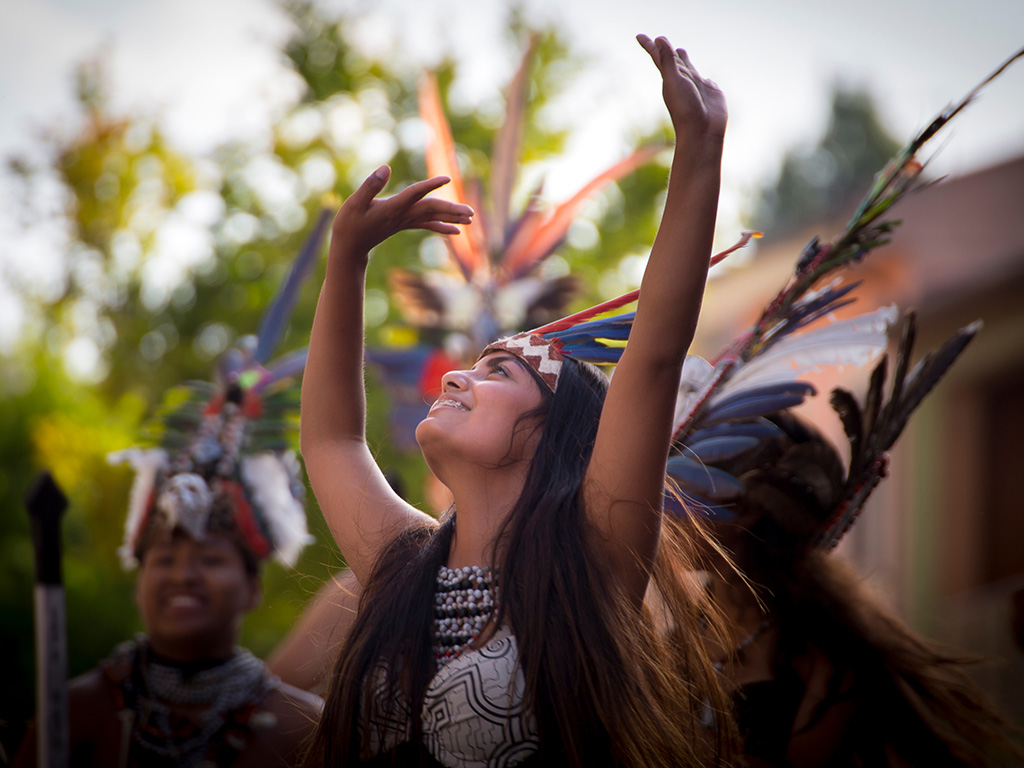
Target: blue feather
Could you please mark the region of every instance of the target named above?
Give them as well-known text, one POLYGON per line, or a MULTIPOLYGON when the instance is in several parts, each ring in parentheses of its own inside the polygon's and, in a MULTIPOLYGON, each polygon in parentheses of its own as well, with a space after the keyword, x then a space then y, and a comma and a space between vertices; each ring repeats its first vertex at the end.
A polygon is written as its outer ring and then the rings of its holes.
POLYGON ((668 475, 678 482, 683 490, 717 501, 733 499, 742 494, 745 488, 742 482, 730 474, 717 468, 704 466, 684 456, 673 456, 668 460, 667 469, 668 475))
POLYGON ((804 297, 793 304, 787 315, 765 334, 762 347, 766 348, 778 340, 791 333, 810 324, 824 316, 854 302, 854 299, 840 300, 861 284, 862 280, 849 283, 826 289, 816 294, 804 297))
POLYGON ((296 260, 293 264, 285 281, 264 314, 257 336, 257 343, 254 358, 256 362, 262 363, 268 360, 279 342, 298 297, 300 287, 316 262, 322 242, 332 215, 331 210, 325 208, 320 213, 310 234, 304 243, 296 260))
POLYGON ((754 449, 759 445, 759 441, 756 437, 744 436, 727 436, 723 437, 714 437, 687 445, 688 450, 703 462, 720 462, 729 460, 754 449))
POLYGON ((584 322, 559 331, 554 331, 544 334, 544 337, 550 340, 566 338, 571 335, 577 333, 590 334, 597 337, 601 337, 612 328, 619 327, 631 327, 636 313, 632 311, 618 315, 584 322))
POLYGON ((563 344, 575 344, 584 343, 588 341, 613 340, 628 340, 631 328, 630 326, 608 326, 603 329, 593 329, 587 332, 581 332, 573 330, 557 337, 559 342, 563 344))
POLYGON ((718 400, 713 400, 711 406, 712 415, 723 409, 727 409, 738 403, 755 398, 766 398, 781 395, 799 395, 803 398, 816 394, 816 388, 809 382, 798 380, 793 380, 744 390, 718 400))
POLYGON ((851 298, 847 300, 829 304, 806 312, 795 313, 793 317, 788 320, 785 326, 783 336, 812 324, 821 318, 830 314, 844 307, 855 303, 856 299, 851 298))
POLYGON ((713 425, 732 420, 739 420, 781 411, 801 404, 805 398, 802 394, 796 393, 794 394, 783 394, 760 397, 756 396, 735 403, 726 408, 717 408, 712 410, 704 420, 705 425, 713 425))
POLYGON ((618 362, 624 349, 620 347, 571 347, 567 345, 563 348, 565 353, 569 356, 585 362, 597 364, 613 364, 618 362))
POLYGON ((287 354, 274 361, 267 369, 271 376, 261 385, 265 387, 282 379, 298 376, 303 372, 308 353, 308 347, 287 354))
POLYGON ((700 429, 684 439, 684 444, 688 446, 697 442, 717 437, 737 437, 742 436, 749 437, 759 440, 764 440, 781 434, 782 430, 767 420, 762 419, 755 422, 743 422, 732 424, 722 424, 700 429))
POLYGON ((736 518, 736 514, 733 510, 720 505, 701 500, 699 503, 695 503, 687 507, 688 512, 713 522, 733 522, 736 518))

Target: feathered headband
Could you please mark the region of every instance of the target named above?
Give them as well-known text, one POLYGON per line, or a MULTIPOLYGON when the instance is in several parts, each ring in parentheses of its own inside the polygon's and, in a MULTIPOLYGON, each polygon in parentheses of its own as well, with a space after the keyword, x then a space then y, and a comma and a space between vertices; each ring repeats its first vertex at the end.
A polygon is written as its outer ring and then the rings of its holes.
MULTIPOLYGON (((668 462, 668 473, 689 503, 714 517, 730 517, 729 507, 749 491, 736 470, 753 467, 766 447, 783 434, 774 416, 788 412, 816 390, 799 377, 824 366, 863 365, 882 357, 871 373, 865 404, 861 406, 847 390, 835 389, 830 402, 841 419, 852 457, 844 476, 839 478, 809 543, 824 548, 835 547, 887 470, 887 452, 901 432, 910 416, 975 335, 981 323, 968 325, 908 373, 914 335, 913 314, 898 324, 895 308, 887 308, 811 329, 807 327, 853 301, 851 293, 859 284, 835 280, 822 286, 822 280, 840 268, 860 261, 869 251, 887 242, 898 221, 882 218, 904 194, 927 185, 919 180, 923 166, 915 157, 922 146, 973 100, 979 90, 1024 53, 1021 49, 961 100, 948 108, 912 139, 876 177, 874 183, 842 234, 826 245, 814 238, 800 255, 793 276, 766 308, 757 322, 712 363, 693 357, 685 362, 678 401, 673 455, 668 462), (887 358, 883 357, 895 328, 899 337, 895 375, 886 394, 887 358)), ((811 491, 799 469, 779 468, 779 462, 762 468, 776 488, 801 484, 811 491)))
MULTIPOLYGON (((639 300, 640 290, 635 290, 543 326, 491 342, 481 353, 479 357, 499 351, 505 351, 517 356, 530 366, 551 390, 555 391, 564 358, 568 357, 583 362, 598 364, 616 364, 621 357, 635 317, 635 311, 606 317, 599 316, 639 300)), ((709 265, 714 266, 731 253, 745 246, 753 238, 761 236, 759 232, 744 232, 737 243, 712 257, 709 265)))
POLYGON ((198 540, 213 532, 232 536, 252 562, 259 563, 271 556, 293 567, 303 547, 313 539, 308 533, 304 505, 304 487, 297 457, 289 448, 288 433, 294 425, 300 396, 294 380, 303 371, 307 350, 301 350, 267 363, 283 332, 302 283, 314 264, 330 220, 330 211, 323 210, 282 287, 264 315, 257 335, 245 337, 238 348, 230 350, 218 361, 214 383, 194 382, 168 393, 161 416, 162 432, 157 447, 133 448, 109 454, 108 462, 131 464, 136 471, 120 557, 125 568, 137 566, 150 531, 180 529, 198 540))

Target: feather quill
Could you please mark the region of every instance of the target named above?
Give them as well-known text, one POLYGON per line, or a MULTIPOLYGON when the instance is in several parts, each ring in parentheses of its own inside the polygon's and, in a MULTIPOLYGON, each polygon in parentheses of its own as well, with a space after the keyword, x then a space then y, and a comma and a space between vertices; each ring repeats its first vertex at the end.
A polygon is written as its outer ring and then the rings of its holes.
POLYGON ((833 547, 852 523, 869 494, 885 474, 888 466, 887 452, 898 439, 911 415, 961 354, 980 329, 982 323, 976 322, 961 329, 937 349, 926 354, 910 373, 906 374, 915 336, 915 316, 911 313, 904 318, 897 355, 896 374, 887 400, 885 393, 887 366, 885 358, 873 370, 865 404, 862 410, 850 393, 840 389, 833 390, 830 400, 841 420, 850 444, 851 459, 842 500, 834 517, 824 529, 818 546, 833 547))

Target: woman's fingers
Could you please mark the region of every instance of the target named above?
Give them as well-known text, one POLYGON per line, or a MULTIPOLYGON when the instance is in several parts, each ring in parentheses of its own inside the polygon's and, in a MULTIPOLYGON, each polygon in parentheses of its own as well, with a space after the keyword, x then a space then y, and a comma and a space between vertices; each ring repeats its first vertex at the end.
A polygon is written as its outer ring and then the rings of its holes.
POLYGON ((692 77, 699 78, 699 75, 689 58, 687 51, 682 48, 676 49, 676 54, 688 72, 692 77))
POLYGON ((457 225, 435 221, 429 221, 418 226, 417 228, 426 230, 445 235, 458 235, 461 231, 457 225))
POLYGON ((415 221, 435 220, 463 224, 471 223, 474 212, 470 206, 459 203, 433 198, 428 198, 417 201, 407 209, 409 213, 409 221, 415 221))
POLYGON ((397 202, 407 205, 411 205, 421 200, 434 191, 448 184, 452 180, 447 176, 438 176, 416 182, 410 185, 393 197, 397 202))
POLYGON ((678 120, 687 120, 697 116, 716 132, 724 130, 727 114, 724 96, 716 84, 702 77, 693 64, 686 50, 682 48, 673 48, 669 40, 663 36, 652 39, 645 35, 637 35, 638 42, 651 56, 662 75, 666 104, 675 124, 678 120))
POLYGON ((382 165, 369 175, 355 192, 350 196, 350 200, 354 198, 354 202, 358 203, 364 208, 368 207, 375 197, 382 191, 390 177, 391 173, 390 167, 386 165, 382 165))
POLYGON ((647 51, 655 65, 664 73, 666 63, 672 64, 671 47, 666 38, 660 37, 653 40, 646 35, 640 34, 636 38, 642 47, 647 51), (666 50, 669 52, 666 57, 666 50))
POLYGON ((638 42, 649 54, 657 65, 658 62, 655 45, 651 38, 643 34, 638 34, 636 38, 638 42))
POLYGON ((420 227, 427 223, 440 223, 454 225, 469 225, 472 221, 472 210, 467 206, 440 201, 427 200, 411 209, 407 218, 409 226, 420 227), (425 203, 436 203, 430 206, 425 203))
POLYGON ((662 73, 663 78, 666 82, 669 78, 680 77, 693 82, 695 88, 700 94, 699 76, 689 60, 684 49, 673 49, 669 40, 662 35, 652 41, 647 35, 638 35, 637 40, 651 56, 654 62, 662 73))

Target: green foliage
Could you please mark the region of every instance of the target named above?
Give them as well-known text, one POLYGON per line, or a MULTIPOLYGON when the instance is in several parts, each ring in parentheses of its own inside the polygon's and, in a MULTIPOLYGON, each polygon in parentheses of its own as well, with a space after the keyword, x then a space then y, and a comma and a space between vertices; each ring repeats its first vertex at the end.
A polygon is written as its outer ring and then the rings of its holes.
POLYGON ((761 190, 759 203, 754 216, 754 227, 779 235, 839 213, 854 202, 864 188, 870 186, 873 175, 900 149, 900 144, 882 125, 875 103, 867 91, 836 87, 833 93, 829 123, 819 143, 811 149, 796 148, 785 154, 777 182, 761 190))

